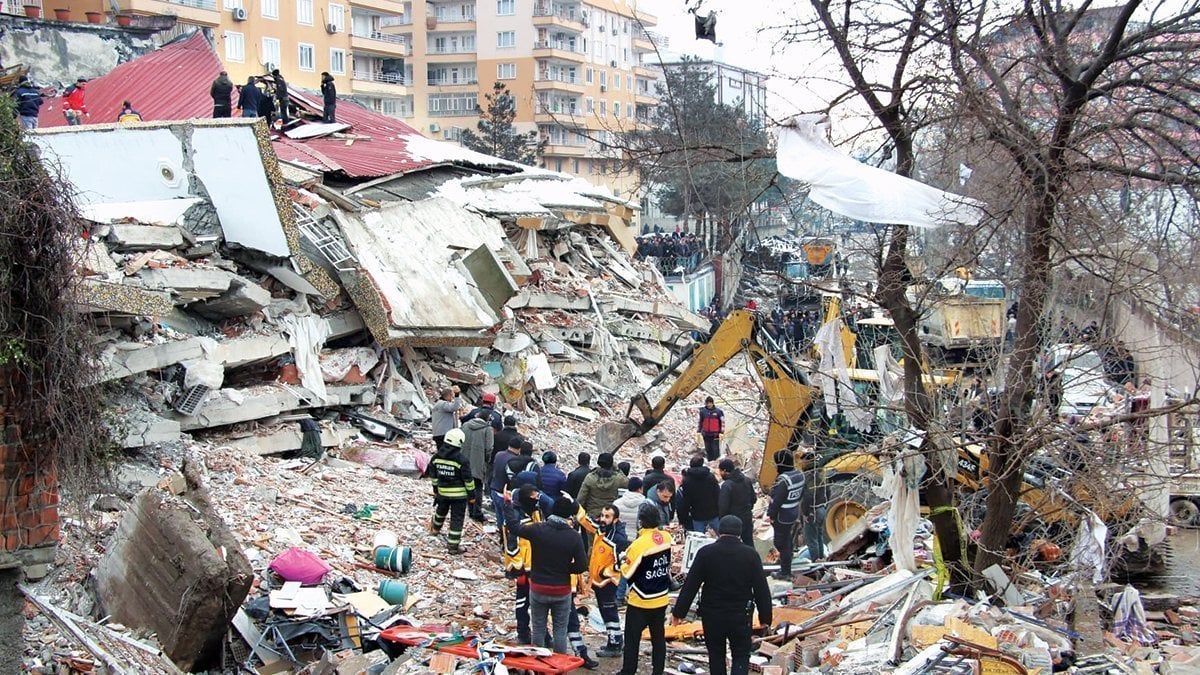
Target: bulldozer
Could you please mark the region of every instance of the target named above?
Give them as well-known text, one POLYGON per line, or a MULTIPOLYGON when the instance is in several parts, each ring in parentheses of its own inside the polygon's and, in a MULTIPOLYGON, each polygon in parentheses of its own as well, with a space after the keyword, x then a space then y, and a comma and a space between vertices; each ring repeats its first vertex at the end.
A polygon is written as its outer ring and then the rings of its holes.
MULTIPOLYGON (((806 376, 777 346, 752 310, 738 310, 731 313, 707 341, 691 347, 652 381, 647 389, 631 399, 624 420, 601 425, 595 439, 598 452, 616 452, 623 444, 652 430, 679 401, 685 399, 734 356, 746 353, 760 380, 770 420, 761 458, 770 458, 781 449, 791 449, 797 468, 805 471, 823 492, 825 536, 831 541, 855 523, 880 499, 869 489, 881 479, 883 462, 877 437, 854 437, 833 420, 825 419, 813 404, 819 391, 806 376), (659 400, 652 404, 646 394, 683 367, 682 371, 659 400)), ((1075 528, 1087 508, 1108 523, 1135 521, 1141 507, 1132 493, 1113 501, 1110 489, 1093 495, 1094 488, 1072 478, 1072 472, 1047 460, 1033 458, 1028 462, 1019 499, 1027 519, 1036 519, 1043 528, 1075 528)), ((958 444, 956 481, 965 508, 979 513, 987 487, 988 459, 984 443, 962 441, 958 444)), ((1132 566, 1150 572, 1163 562, 1153 546, 1140 544, 1132 566)), ((760 461, 757 477, 762 492, 769 493, 777 476, 774 461, 760 461)), ((854 385, 868 387, 879 381, 875 369, 852 368, 851 374, 854 385)), ((925 381, 928 387, 954 387, 958 373, 943 374, 926 372, 925 381)), ((847 355, 854 355, 855 334, 847 331, 841 336, 847 355)), ((826 320, 837 315, 837 301, 832 299, 826 306, 826 320)))

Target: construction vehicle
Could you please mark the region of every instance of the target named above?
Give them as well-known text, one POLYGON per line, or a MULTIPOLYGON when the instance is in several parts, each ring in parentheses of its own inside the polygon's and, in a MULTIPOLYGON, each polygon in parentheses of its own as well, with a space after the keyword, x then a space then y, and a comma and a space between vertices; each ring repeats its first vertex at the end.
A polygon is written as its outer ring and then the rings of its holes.
POLYGON ((1002 346, 1007 325, 1006 316, 1006 301, 1002 299, 983 298, 964 293, 954 295, 934 296, 931 304, 921 316, 919 327, 921 340, 927 347, 933 360, 948 363, 962 362, 974 355, 984 355, 998 353, 1002 346))
POLYGON ((835 272, 836 250, 836 245, 833 239, 828 238, 812 237, 802 241, 801 246, 809 277, 816 278, 827 278, 833 276, 835 272))
MULTIPOLYGON (((629 440, 651 431, 677 403, 687 397, 734 356, 745 352, 760 379, 767 404, 769 424, 758 471, 758 481, 764 493, 769 492, 777 476, 772 458, 780 449, 792 449, 797 466, 811 475, 824 494, 824 533, 831 540, 863 516, 879 500, 869 489, 881 479, 882 463, 873 437, 854 438, 833 421, 824 419, 813 405, 817 391, 803 374, 775 345, 752 311, 733 311, 707 341, 691 348, 653 380, 647 390, 632 398, 624 421, 606 423, 596 432, 597 451, 613 453, 629 440), (687 361, 691 361, 658 402, 651 404, 645 392, 661 384, 687 361)), ((1034 457, 1028 463, 1020 498, 1026 512, 1048 527, 1076 527, 1083 507, 1092 509, 1106 522, 1129 521, 1139 511, 1138 501, 1131 494, 1113 501, 1110 489, 1103 494, 1091 494, 1087 485, 1071 479, 1071 471, 1034 457)), ((958 442, 957 483, 962 494, 981 496, 986 488, 988 460, 982 443, 958 442)), ((852 369, 855 386, 879 381, 876 370, 852 369)), ((954 385, 957 378, 927 373, 927 387, 954 385)), ((1155 565, 1154 551, 1144 551, 1146 569, 1155 565)), ((836 300, 829 300, 827 311, 836 312, 836 300)), ((852 355, 854 341, 842 344, 852 355)))

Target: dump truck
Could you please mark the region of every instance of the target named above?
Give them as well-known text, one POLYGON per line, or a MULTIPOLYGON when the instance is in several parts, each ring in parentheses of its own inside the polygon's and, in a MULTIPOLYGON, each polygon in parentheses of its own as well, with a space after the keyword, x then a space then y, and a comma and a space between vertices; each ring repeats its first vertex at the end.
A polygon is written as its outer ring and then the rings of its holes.
POLYGON ((1002 299, 983 298, 963 293, 954 295, 934 296, 930 305, 921 316, 919 327, 921 340, 927 347, 933 360, 944 362, 960 362, 975 356, 997 353, 1002 347, 1007 325, 1005 313, 1007 303, 1002 299))

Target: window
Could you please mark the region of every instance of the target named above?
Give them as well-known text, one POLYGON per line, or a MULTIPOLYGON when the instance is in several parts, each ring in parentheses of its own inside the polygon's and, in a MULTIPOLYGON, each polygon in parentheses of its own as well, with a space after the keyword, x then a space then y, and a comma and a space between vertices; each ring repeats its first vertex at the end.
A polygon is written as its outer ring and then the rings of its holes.
POLYGON ((559 172, 562 172, 563 168, 563 159, 561 158, 556 158, 556 166, 555 170, 559 172))
POLYGON ((600 76, 600 85, 603 90, 607 88, 608 79, 608 75, 607 71, 601 70, 599 74, 600 76))
POLYGON ((476 115, 478 107, 476 94, 458 93, 451 94, 433 94, 428 97, 428 115, 433 116, 459 116, 476 115))
POLYGON ((227 31, 224 33, 225 49, 225 56, 227 61, 240 63, 244 62, 245 49, 244 44, 244 33, 227 31))
POLYGON ((588 114, 594 114, 594 110, 595 108, 594 103, 594 99, 591 97, 587 97, 585 100, 585 112, 588 114))
POLYGON ((298 66, 301 71, 311 71, 315 70, 315 59, 314 46, 310 44, 300 43, 298 46, 298 66))
POLYGON ((297 0, 297 23, 304 25, 313 25, 313 0, 297 0))
POLYGON ((497 33, 497 48, 511 48, 515 47, 515 31, 502 31, 497 33))
POLYGON ((329 73, 339 75, 345 74, 346 55, 345 50, 331 47, 329 57, 329 73))
POLYGON ((262 0, 261 5, 261 13, 264 18, 278 19, 279 15, 279 0, 262 0))
POLYGON ((734 89, 742 89, 742 82, 734 78, 731 77, 726 79, 729 86, 734 89))
POLYGON ((585 69, 585 80, 587 84, 592 84, 594 80, 594 72, 592 68, 589 67, 585 69))
POLYGON ((263 64, 268 70, 275 68, 280 67, 281 63, 280 41, 276 38, 264 37, 262 40, 262 51, 261 56, 263 64))
POLYGON ((515 14, 515 0, 497 0, 497 14, 502 16, 515 14))
POLYGON ((501 80, 514 79, 516 78, 516 63, 501 63, 497 65, 497 78, 501 80))
POLYGON ((605 100, 600 100, 600 117, 607 117, 607 106, 608 102, 605 100))
POLYGON ((614 73, 613 82, 615 91, 621 89, 621 73, 614 73))
POLYGON ((580 159, 573 159, 573 173, 579 174, 580 170, 580 159))
POLYGON ((244 8, 244 0, 224 0, 224 9, 227 10, 236 9, 234 8, 240 9, 244 8))
POLYGON ((621 118, 621 105, 619 101, 614 101, 613 104, 614 118, 621 118))
POLYGON ((345 8, 342 4, 328 3, 328 23, 336 27, 337 32, 345 32, 345 8))

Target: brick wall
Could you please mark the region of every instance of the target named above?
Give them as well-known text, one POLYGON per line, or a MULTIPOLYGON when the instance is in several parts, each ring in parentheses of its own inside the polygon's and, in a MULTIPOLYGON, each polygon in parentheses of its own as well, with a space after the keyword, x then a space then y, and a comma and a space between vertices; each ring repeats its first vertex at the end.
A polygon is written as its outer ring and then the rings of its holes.
MULTIPOLYGON (((0 367, 0 506, 0 553, 0 567, 14 566, 14 562, 27 564, 32 561, 24 553, 56 545, 60 534, 58 509, 59 497, 57 475, 53 454, 31 442, 30 430, 23 427, 20 417, 21 401, 9 385, 10 369, 0 367)), ((40 561, 45 556, 37 556, 40 561)))

